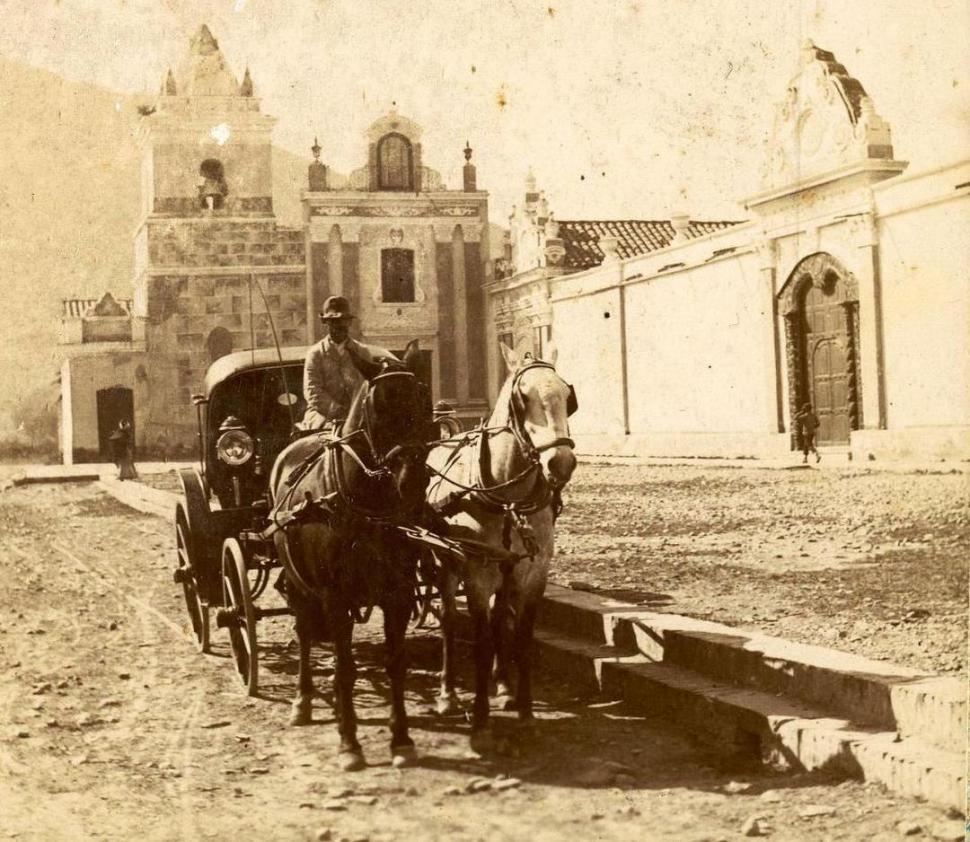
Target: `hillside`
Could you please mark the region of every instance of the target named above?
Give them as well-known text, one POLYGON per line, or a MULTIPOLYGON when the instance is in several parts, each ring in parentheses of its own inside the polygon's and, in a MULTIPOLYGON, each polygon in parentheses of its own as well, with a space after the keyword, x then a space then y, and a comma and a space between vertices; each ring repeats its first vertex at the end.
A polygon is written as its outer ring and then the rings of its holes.
MULTIPOLYGON (((63 79, 51 73, 0 59, 0 272, 6 291, 5 312, 0 327, 0 417, 19 394, 55 379, 59 365, 56 332, 62 297, 98 297, 105 289, 124 299, 132 296, 132 236, 138 220, 140 174, 134 138, 140 118, 135 106, 143 100, 63 79)), ((284 150, 274 150, 275 199, 281 223, 300 224, 299 192, 305 179, 306 162, 284 150)))

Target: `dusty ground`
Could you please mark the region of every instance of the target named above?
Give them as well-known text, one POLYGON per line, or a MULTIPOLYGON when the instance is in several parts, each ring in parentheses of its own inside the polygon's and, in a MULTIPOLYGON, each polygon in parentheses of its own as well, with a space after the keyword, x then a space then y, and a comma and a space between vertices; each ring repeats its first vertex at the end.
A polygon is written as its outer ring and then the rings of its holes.
MULTIPOLYGON (((882 473, 853 470, 774 470, 673 465, 643 467, 582 464, 566 493, 566 507, 557 528, 557 556, 551 577, 559 584, 607 592, 660 610, 686 614, 942 673, 966 672, 968 575, 970 555, 970 474, 882 473)), ((176 492, 178 479, 172 474, 147 477, 149 483, 176 492)))
MULTIPOLYGON (((6 573, 0 615, 0 837, 32 840, 359 839, 379 840, 740 839, 743 824, 756 816, 774 839, 899 839, 910 824, 942 838, 960 838, 961 822, 933 808, 888 795, 881 788, 728 768, 663 721, 636 716, 609 700, 579 697, 548 675, 539 683, 538 737, 517 743, 512 722, 502 718, 496 730, 511 737, 507 754, 485 757, 470 755, 463 721, 437 719, 427 710, 435 689, 435 642, 426 635, 413 635, 414 667, 408 689, 414 736, 424 759, 416 769, 392 770, 386 751, 386 688, 372 631, 361 630, 359 695, 363 745, 371 765, 359 774, 339 774, 331 764, 337 737, 324 699, 318 701, 315 725, 293 730, 284 725, 294 681, 287 620, 263 622, 264 696, 249 701, 238 688, 220 631, 215 656, 199 656, 187 640, 181 597, 171 580, 173 545, 169 523, 130 512, 89 485, 11 488, 0 493, 0 560, 6 573), (519 780, 496 784, 500 774, 519 780)), ((327 652, 320 650, 320 686, 326 688, 327 652)))
POLYGON ((930 671, 955 673, 966 670, 968 574, 970 555, 970 476, 963 474, 903 474, 830 470, 775 470, 689 466, 601 466, 582 464, 566 492, 566 507, 557 527, 557 556, 552 577, 556 583, 611 593, 654 608, 751 628, 798 641, 829 646, 930 671))

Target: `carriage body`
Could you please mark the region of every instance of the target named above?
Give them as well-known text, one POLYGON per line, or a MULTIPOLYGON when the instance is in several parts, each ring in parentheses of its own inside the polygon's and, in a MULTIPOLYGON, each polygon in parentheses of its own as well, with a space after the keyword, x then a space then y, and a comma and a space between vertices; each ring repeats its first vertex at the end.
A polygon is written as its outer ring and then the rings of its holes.
MULTIPOLYGON (((286 613, 284 609, 255 610, 252 602, 264 591, 271 569, 278 565, 272 542, 255 538, 264 527, 269 509, 268 476, 276 457, 292 439, 293 424, 303 416, 303 368, 306 350, 303 346, 238 352, 219 358, 207 371, 201 393, 192 397, 197 409, 199 464, 179 471, 182 494, 175 511, 177 554, 176 582, 181 583, 198 650, 205 652, 210 648, 210 616, 229 630, 238 667, 239 623, 234 622, 236 616, 251 622, 268 613, 286 613)), ((255 675, 243 678, 255 693, 255 675)))

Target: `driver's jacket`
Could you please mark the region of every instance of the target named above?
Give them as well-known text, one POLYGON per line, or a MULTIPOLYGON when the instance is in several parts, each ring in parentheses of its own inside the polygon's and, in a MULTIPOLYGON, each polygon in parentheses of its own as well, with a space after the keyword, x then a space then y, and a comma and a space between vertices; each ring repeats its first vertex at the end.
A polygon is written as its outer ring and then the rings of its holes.
POLYGON ((339 346, 328 336, 308 350, 304 370, 304 396, 307 406, 302 425, 303 429, 320 430, 329 423, 345 418, 351 402, 363 378, 352 358, 353 353, 366 362, 376 362, 384 358, 394 358, 390 352, 364 344, 349 338, 339 346))

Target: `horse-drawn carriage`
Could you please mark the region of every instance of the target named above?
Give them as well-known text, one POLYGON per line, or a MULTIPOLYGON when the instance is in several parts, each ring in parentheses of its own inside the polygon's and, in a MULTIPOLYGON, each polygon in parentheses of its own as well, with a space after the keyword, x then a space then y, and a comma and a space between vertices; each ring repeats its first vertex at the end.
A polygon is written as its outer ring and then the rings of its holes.
MULTIPOLYGON (((218 359, 207 372, 203 393, 194 397, 198 413, 200 466, 180 471, 183 494, 176 510, 177 570, 197 647, 208 652, 212 622, 228 631, 235 669, 251 696, 258 692, 257 624, 264 617, 294 614, 300 647, 299 693, 294 705, 293 724, 309 723, 312 694, 308 650, 314 639, 334 642, 342 754, 349 758, 347 768, 361 768, 362 756, 353 734, 351 633, 354 622, 375 605, 382 609, 392 691, 392 752, 405 757, 412 749, 403 707, 404 633, 408 621, 435 614, 442 619, 445 652, 441 701, 454 703, 452 641, 459 579, 477 583, 468 605, 478 639, 488 631, 489 598, 496 594, 496 610, 507 611, 518 648, 527 650, 552 551, 552 526, 559 507, 559 493, 575 466, 566 418, 575 407, 575 394, 548 362, 506 354, 510 374, 489 421, 463 434, 446 404, 432 407, 429 391, 418 379, 416 343, 400 362, 392 356, 376 362, 355 361, 365 378, 339 431, 294 438, 294 422, 303 416, 302 374, 305 348, 244 351, 218 359), (285 606, 263 608, 256 603, 278 567, 285 567, 285 606), (370 591, 346 584, 365 568, 375 571, 383 590, 370 591), (308 630, 308 615, 316 613, 331 623, 325 634, 308 630)), ((506 689, 500 639, 476 642, 476 697, 473 732, 487 723, 488 670, 493 650, 499 657, 499 690, 506 689)), ((531 719, 528 655, 519 651, 519 715, 531 719)))
MULTIPOLYGON (((207 372, 202 393, 194 395, 199 433, 199 466, 179 471, 182 495, 175 512, 177 555, 176 582, 181 584, 196 646, 201 653, 209 652, 212 627, 227 628, 236 671, 251 695, 258 690, 257 626, 261 618, 292 614, 285 606, 261 607, 258 602, 280 562, 267 532, 271 527, 268 476, 277 457, 292 440, 294 422, 302 418, 305 407, 302 391, 305 347, 236 352, 218 359, 207 372)), ((415 590, 414 619, 419 628, 439 613, 431 555, 423 555, 415 590)), ((452 408, 440 401, 434 408, 434 421, 443 436, 458 431, 452 408)), ((431 534, 424 534, 425 541, 435 541, 431 534)))

